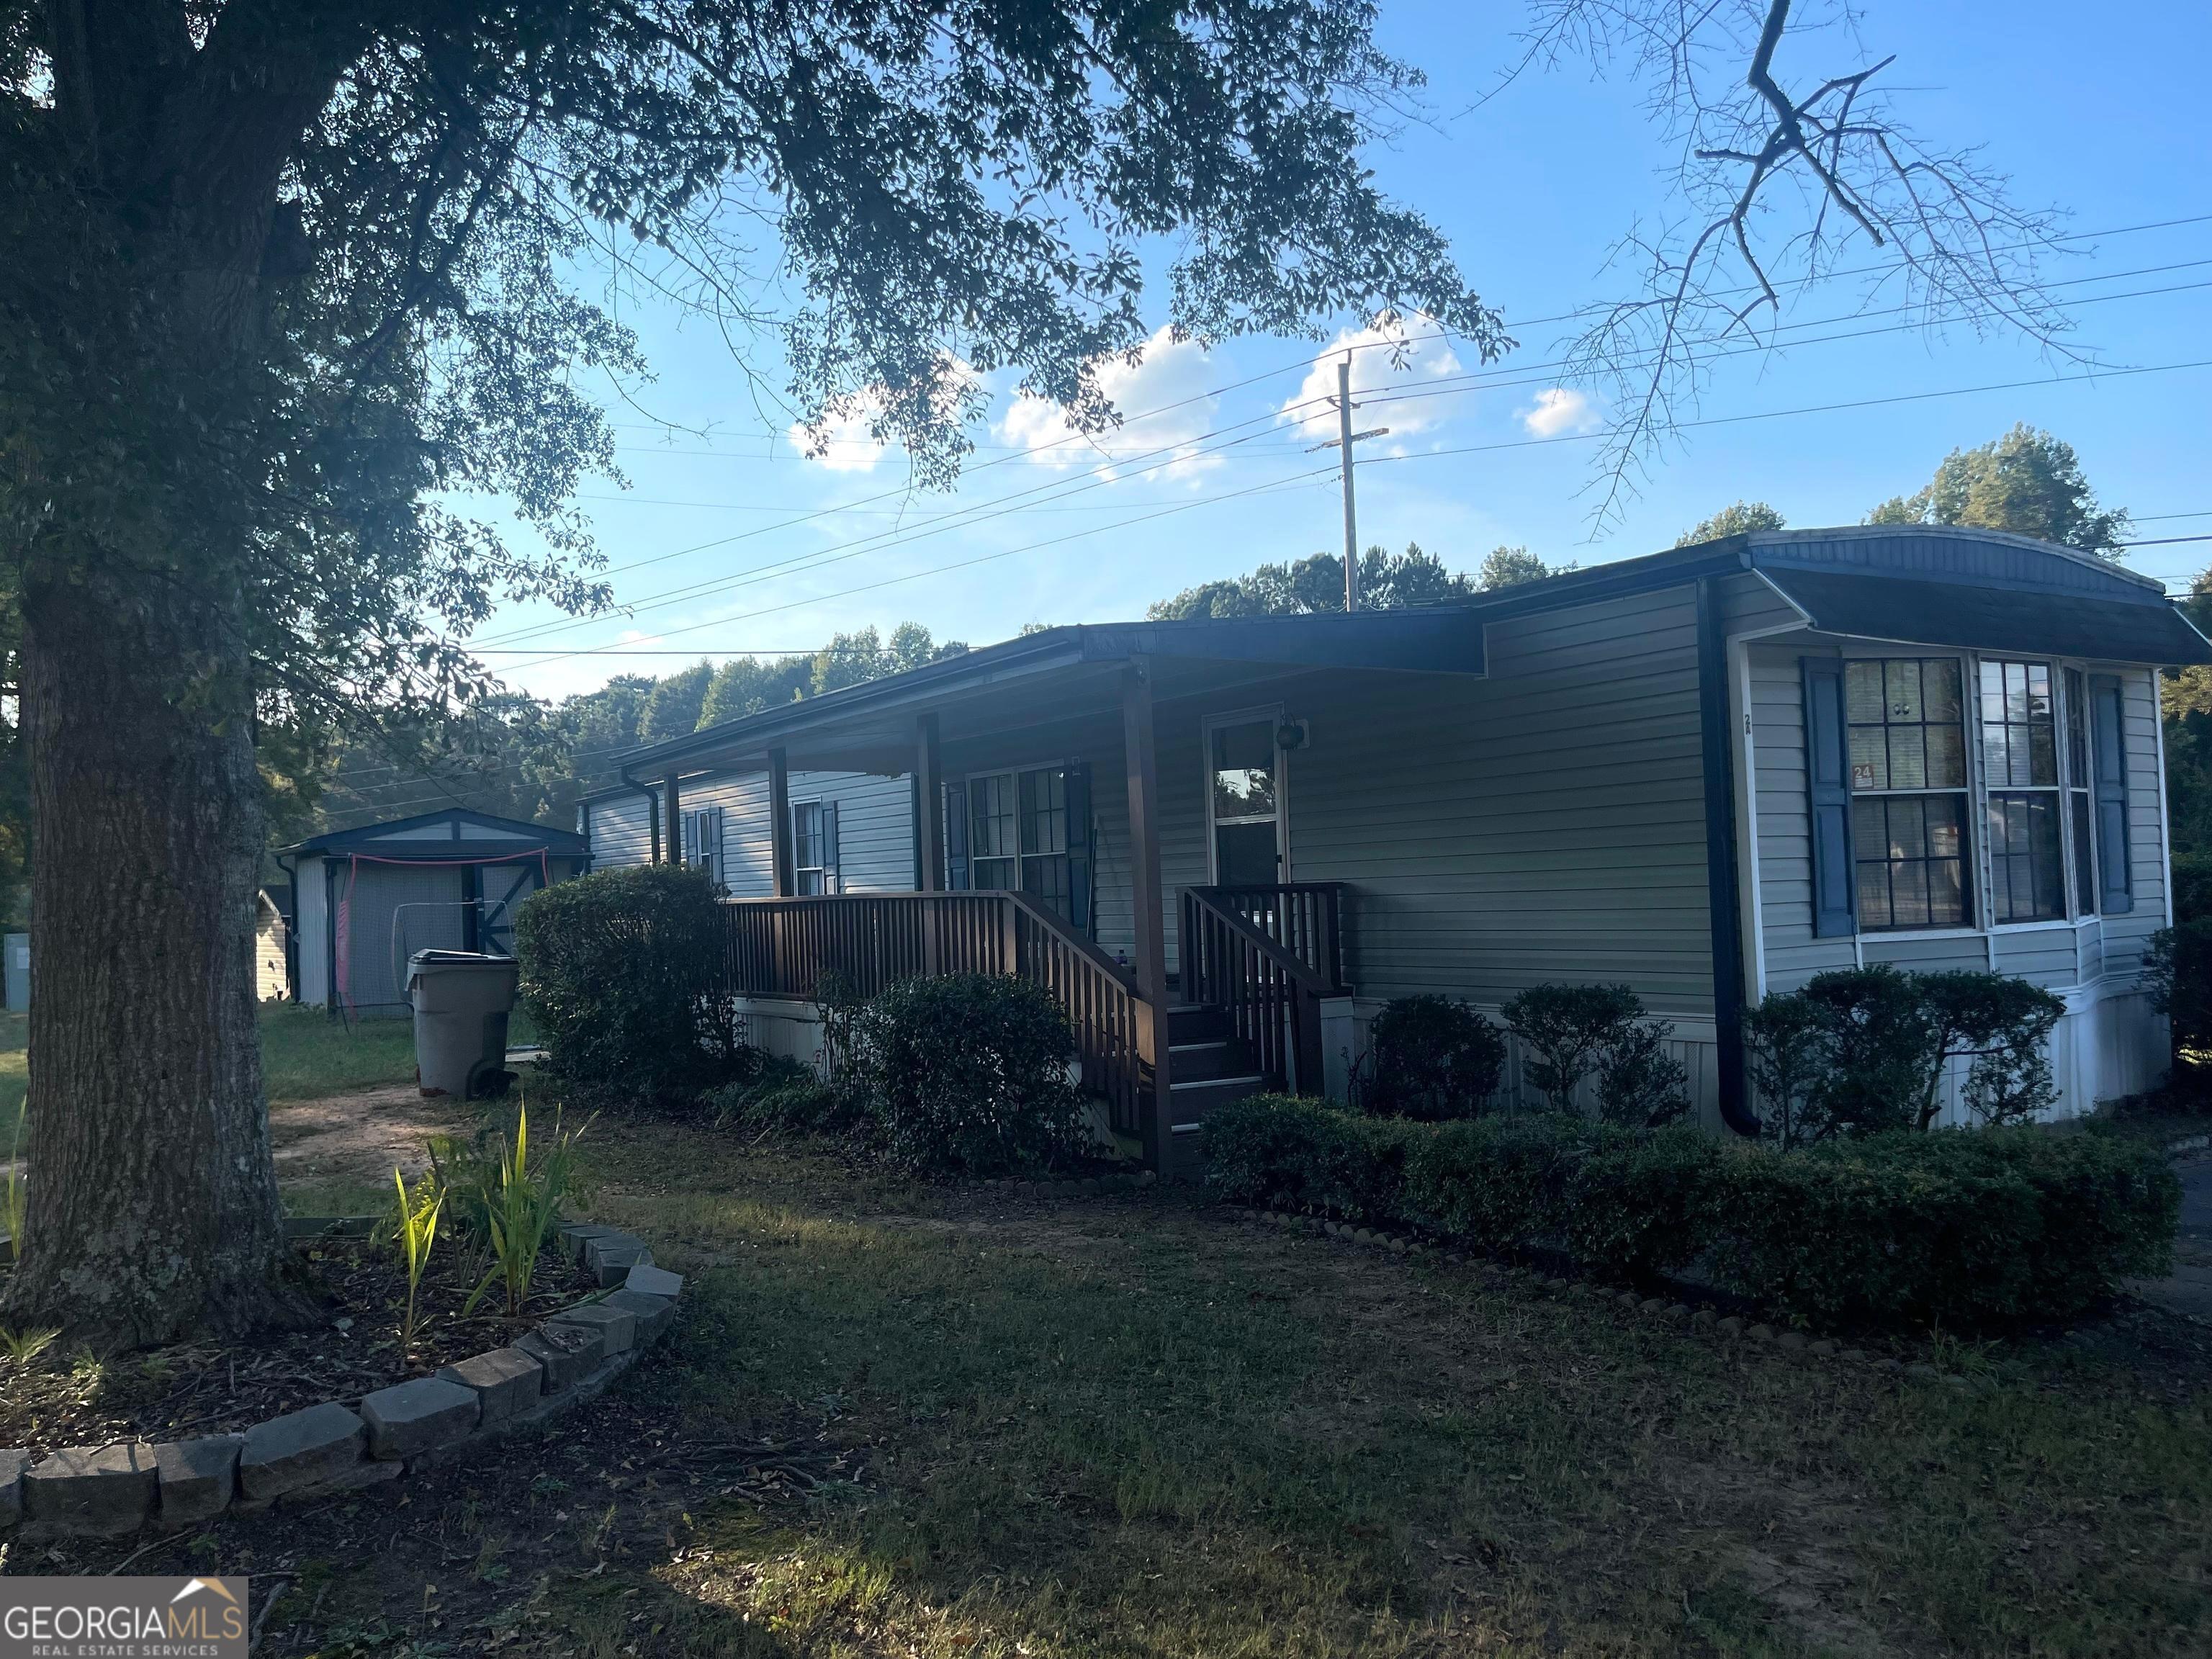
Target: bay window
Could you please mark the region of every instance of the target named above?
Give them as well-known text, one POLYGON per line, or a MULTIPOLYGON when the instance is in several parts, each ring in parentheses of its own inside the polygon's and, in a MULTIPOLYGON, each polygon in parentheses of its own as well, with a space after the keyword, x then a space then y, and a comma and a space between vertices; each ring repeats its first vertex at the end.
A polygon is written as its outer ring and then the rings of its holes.
POLYGON ((1813 872, 1814 932, 1821 936, 2057 921, 2129 908, 2124 700, 2119 678, 2029 659, 1896 656, 1890 658, 1802 658, 1813 872))

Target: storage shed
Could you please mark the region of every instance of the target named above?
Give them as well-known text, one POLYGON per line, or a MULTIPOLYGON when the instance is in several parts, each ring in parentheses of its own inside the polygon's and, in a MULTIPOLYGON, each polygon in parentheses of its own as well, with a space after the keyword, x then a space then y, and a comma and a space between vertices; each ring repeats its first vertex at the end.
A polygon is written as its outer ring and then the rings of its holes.
POLYGON ((405 964, 412 952, 431 947, 513 955, 515 913, 525 898, 544 885, 582 872, 588 864, 588 842, 574 831, 456 808, 315 836, 279 852, 278 860, 291 874, 294 947, 290 991, 298 1002, 366 1017, 399 1016, 406 1012, 405 964))

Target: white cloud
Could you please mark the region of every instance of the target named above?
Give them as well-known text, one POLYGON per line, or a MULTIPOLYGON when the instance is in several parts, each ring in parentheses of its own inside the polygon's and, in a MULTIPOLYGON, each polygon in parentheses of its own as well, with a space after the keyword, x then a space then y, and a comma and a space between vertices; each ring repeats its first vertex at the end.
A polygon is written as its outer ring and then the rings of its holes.
POLYGON ((879 406, 872 397, 866 397, 848 411, 825 418, 819 427, 811 430, 798 423, 788 428, 787 436, 811 460, 833 472, 864 472, 872 471, 890 447, 876 439, 870 429, 879 406))
POLYGON ((1530 434, 1541 438, 1593 431, 1601 423, 1598 413, 1587 395, 1573 388, 1553 387, 1540 392, 1530 407, 1521 414, 1522 423, 1530 434))
MULTIPOLYGON (((831 471, 866 473, 874 470, 891 446, 876 438, 872 428, 881 417, 884 404, 879 390, 869 389, 847 400, 842 406, 829 412, 815 428, 795 422, 787 429, 787 436, 809 459, 831 471)), ((978 379, 971 365, 955 357, 949 362, 950 378, 939 386, 939 410, 949 418, 958 418, 961 397, 978 379)))
POLYGON ((1036 451, 1036 462, 1060 467, 1098 467, 1104 477, 1119 476, 1114 462, 1168 463, 1157 476, 1189 477, 1218 465, 1218 459, 1201 452, 1201 441, 1211 428, 1219 398, 1206 389, 1212 373, 1211 361, 1196 342, 1176 339, 1164 326, 1148 337, 1134 365, 1114 357, 1099 365, 1097 380, 1102 392, 1122 416, 1121 424, 1091 435, 1076 431, 1059 405, 1045 398, 1017 393, 994 426, 994 438, 1012 448, 1036 451))
POLYGON ((1451 399, 1444 397, 1395 397, 1390 394, 1422 390, 1413 383, 1458 374, 1462 363, 1431 320, 1416 314, 1387 329, 1371 327, 1340 332, 1315 359, 1301 386, 1279 410, 1279 419, 1295 425, 1316 442, 1336 436, 1338 420, 1335 406, 1339 365, 1347 349, 1352 353, 1351 385, 1354 405, 1370 404, 1358 414, 1360 428, 1383 425, 1401 437, 1440 424, 1450 411, 1451 399))

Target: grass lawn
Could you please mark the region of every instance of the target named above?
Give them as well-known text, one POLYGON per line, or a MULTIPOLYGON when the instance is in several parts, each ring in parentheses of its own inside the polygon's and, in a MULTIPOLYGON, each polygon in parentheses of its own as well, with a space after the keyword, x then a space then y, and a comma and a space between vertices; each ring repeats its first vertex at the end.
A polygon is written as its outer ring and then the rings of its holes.
MULTIPOLYGON (((590 1214, 644 1232, 691 1284, 669 1346, 547 1438, 299 1513, 234 1518, 139 1559, 142 1573, 216 1565, 288 1587, 264 1650, 275 1655, 743 1656, 746 1659, 1547 1654, 2203 1655, 2212 1644, 2212 1358, 2201 1328, 2133 1314, 2071 1340, 1911 1349, 1985 1385, 1970 1389, 1674 1328, 1591 1297, 1555 1297, 1504 1271, 1417 1261, 1230 1220, 1181 1191, 1051 1205, 918 1184, 821 1152, 781 1151, 700 1128, 599 1118, 587 1132, 590 1214)), ((108 1571, 118 1548, 85 1544, 53 1571, 108 1571)))
POLYGON ((825 1156, 748 1147, 703 1130, 599 1121, 589 1132, 592 1214, 646 1232, 693 1283, 670 1347, 544 1444, 295 1519, 233 1522, 203 1553, 234 1571, 287 1574, 301 1598, 274 1617, 270 1652, 818 1656, 1589 1654, 2201 1654, 2212 1649, 2212 1364, 2188 1333, 2138 1317, 2076 1342, 1917 1349, 1993 1382, 1978 1392, 1672 1328, 1591 1297, 1555 1297, 1505 1273, 1421 1262, 1229 1220, 1175 1192, 1054 1206, 916 1185, 825 1156))

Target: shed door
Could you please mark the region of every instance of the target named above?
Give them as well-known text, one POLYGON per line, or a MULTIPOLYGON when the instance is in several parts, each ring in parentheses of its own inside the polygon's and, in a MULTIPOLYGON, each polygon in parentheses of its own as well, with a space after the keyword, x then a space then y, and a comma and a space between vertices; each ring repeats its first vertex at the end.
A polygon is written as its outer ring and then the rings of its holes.
POLYGON ((514 933, 515 915, 524 900, 543 885, 540 865, 534 860, 525 864, 481 866, 477 872, 481 896, 477 949, 492 955, 515 956, 514 933))
POLYGON ((466 947, 466 915, 471 907, 465 890, 465 870, 457 867, 403 864, 380 865, 363 862, 351 876, 339 872, 339 902, 350 907, 346 932, 349 969, 343 1000, 357 1011, 392 1010, 406 1007, 405 963, 413 952, 429 948, 459 950, 466 947))

